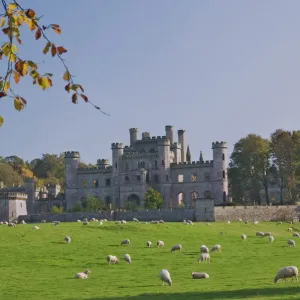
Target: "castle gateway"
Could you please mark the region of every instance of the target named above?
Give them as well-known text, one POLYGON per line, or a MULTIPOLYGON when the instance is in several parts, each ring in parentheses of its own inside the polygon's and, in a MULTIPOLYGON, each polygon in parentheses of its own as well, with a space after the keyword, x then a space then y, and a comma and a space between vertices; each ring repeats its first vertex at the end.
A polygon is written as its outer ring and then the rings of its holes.
POLYGON ((79 202, 83 203, 88 195, 93 195, 104 200, 107 207, 124 208, 130 203, 140 206, 144 206, 144 196, 148 188, 151 187, 160 192, 164 200, 165 208, 182 206, 189 207, 195 207, 196 198, 214 199, 216 205, 227 202, 228 192, 228 185, 226 155, 227 149, 226 142, 212 142, 213 160, 205 161, 201 152, 198 161, 191 161, 189 146, 186 147, 185 130, 178 130, 178 141, 174 143, 172 126, 165 126, 165 136, 151 137, 149 132, 142 133, 142 139, 138 139, 138 128, 130 128, 130 145, 125 147, 123 143, 111 143, 112 157, 112 164, 106 159, 98 159, 96 168, 86 168, 82 169, 78 167, 80 156, 78 152, 65 152, 65 173, 66 177, 65 190, 66 209, 70 210, 79 202))

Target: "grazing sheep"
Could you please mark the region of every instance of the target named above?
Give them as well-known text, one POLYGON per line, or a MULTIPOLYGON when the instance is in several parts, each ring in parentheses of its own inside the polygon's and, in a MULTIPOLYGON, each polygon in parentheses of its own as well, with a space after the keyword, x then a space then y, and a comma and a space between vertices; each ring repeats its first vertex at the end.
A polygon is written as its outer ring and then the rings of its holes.
POLYGON ((162 285, 165 285, 166 282, 170 287, 172 285, 172 281, 170 275, 170 274, 167 270, 163 269, 162 269, 159 274, 159 277, 162 282, 162 285))
POLYGON ((71 243, 71 237, 67 236, 65 236, 64 241, 65 239, 66 243, 71 243))
POLYGON ((4 225, 4 222, 2 221, 1 220, 0 225, 4 225))
POLYGON ((126 224, 127 222, 125 220, 121 220, 121 224, 126 224))
POLYGON ((228 220, 227 223, 228 224, 232 223, 228 220))
POLYGON ((103 222, 107 222, 107 219, 103 219, 103 222))
POLYGON ((46 223, 46 220, 42 220, 41 223, 46 223))
POLYGON ((237 221, 241 222, 244 220, 240 219, 237 221))
POLYGON ((93 218, 89 220, 91 221, 89 222, 95 222, 95 218, 93 218))
POLYGON ((299 238, 300 236, 298 232, 294 232, 293 235, 293 237, 295 237, 299 238))
POLYGON ((260 222, 257 221, 254 221, 253 224, 256 225, 260 222))
POLYGON ((190 225, 190 223, 184 222, 184 225, 190 225))
POLYGON ((201 254, 200 255, 200 256, 198 260, 198 263, 206 261, 205 262, 211 263, 210 262, 210 254, 208 253, 203 253, 201 254))
POLYGON ((271 236, 273 234, 270 232, 266 232, 265 231, 264 236, 271 236))
POLYGON ((133 218, 133 222, 139 222, 139 220, 137 218, 133 218))
POLYGON ((242 240, 246 240, 246 238, 247 238, 245 234, 242 234, 241 237, 242 240))
POLYGON ((163 220, 159 220, 159 223, 164 224, 165 222, 163 220))
POLYGON ((157 247, 163 247, 164 246, 164 242, 159 240, 158 242, 157 240, 157 247))
POLYGON ((33 229, 37 229, 36 230, 40 229, 40 226, 34 226, 33 229))
POLYGON ((77 222, 81 223, 81 220, 77 220, 77 222))
POLYGON ((192 273, 192 278, 195 279, 205 279, 209 278, 209 275, 207 273, 193 272, 192 273))
POLYGON ((208 247, 204 246, 206 245, 201 245, 200 248, 200 253, 209 253, 209 251, 208 247))
POLYGON ((56 226, 58 226, 60 223, 60 221, 53 221, 52 224, 56 226))
POLYGON ((123 258, 125 261, 126 262, 130 264, 131 262, 131 258, 129 254, 125 254, 123 258))
POLYGON ((83 221, 83 223, 81 224, 85 225, 89 225, 89 222, 87 221, 83 221))
POLYGON ((187 220, 187 223, 191 225, 193 225, 193 222, 191 220, 187 220))
POLYGON ((103 225, 103 222, 101 221, 99 221, 99 225, 103 225))
POLYGON ((292 227, 291 229, 289 226, 288 231, 292 231, 292 227))
POLYGON ((262 232, 256 232, 256 236, 259 237, 264 237, 264 233, 262 232))
POLYGON ((19 223, 23 224, 26 224, 25 220, 23 220, 19 223))
POLYGON ((146 245, 147 247, 151 247, 152 246, 152 242, 151 241, 147 241, 146 245))
POLYGON ((182 245, 181 244, 177 244, 173 246, 172 247, 170 252, 174 252, 178 250, 179 251, 183 250, 182 249, 182 245))
POLYGON ((74 278, 77 279, 86 279, 88 278, 88 274, 92 272, 90 270, 86 270, 86 271, 78 273, 75 274, 74 278))
POLYGON ((119 262, 117 257, 112 255, 108 255, 106 259, 109 265, 111 264, 115 264, 119 262))
POLYGON ((207 226, 211 226, 211 224, 210 223, 206 223, 207 226))
POLYGON ((295 247, 295 241, 289 239, 287 242, 288 245, 292 247, 295 247))
POLYGON ((148 224, 148 222, 141 222, 141 224, 148 224))
POLYGON ((269 236, 269 242, 272 243, 274 241, 274 237, 273 236, 269 236))
POLYGON ((213 246, 212 245, 211 252, 217 251, 220 252, 221 250, 221 245, 217 244, 213 246))
POLYGON ((8 225, 8 222, 6 221, 5 220, 4 225, 8 225))
POLYGON ((159 221, 152 221, 149 223, 154 224, 159 224, 159 221))
POLYGON ((279 270, 274 278, 274 282, 275 284, 281 279, 285 281, 286 281, 287 278, 292 278, 292 282, 294 278, 298 281, 298 268, 295 266, 288 266, 283 268, 282 268, 279 270))
POLYGON ((281 222, 277 222, 276 225, 281 225, 283 223, 281 222))
POLYGON ((121 221, 115 221, 115 224, 121 224, 121 221))
POLYGON ((130 244, 130 240, 128 239, 123 240, 121 241, 121 245, 129 245, 130 244))

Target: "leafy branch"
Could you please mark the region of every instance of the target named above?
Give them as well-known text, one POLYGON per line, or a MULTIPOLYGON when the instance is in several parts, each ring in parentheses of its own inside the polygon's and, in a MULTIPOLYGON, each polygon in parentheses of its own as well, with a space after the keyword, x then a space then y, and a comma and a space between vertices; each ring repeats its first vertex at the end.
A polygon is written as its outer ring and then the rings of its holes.
MULTIPOLYGON (((14 106, 17 111, 21 111, 26 106, 27 102, 24 98, 12 89, 12 84, 18 84, 22 77, 30 76, 33 80, 33 84, 45 91, 53 85, 51 78, 54 74, 48 73, 41 74, 38 69, 38 64, 31 60, 26 60, 21 58, 17 44, 21 45, 20 32, 20 28, 27 25, 28 29, 34 33, 35 40, 44 39, 46 44, 43 50, 44 55, 50 54, 53 57, 57 57, 60 61, 65 69, 62 79, 67 82, 64 90, 71 94, 72 103, 77 104, 79 98, 90 104, 95 108, 105 115, 109 115, 99 107, 92 103, 84 93, 84 89, 82 85, 74 82, 74 78, 65 62, 63 55, 68 51, 64 47, 55 45, 48 37, 46 33, 49 29, 54 31, 56 34, 60 34, 61 30, 60 26, 56 24, 44 25, 40 25, 40 19, 32 9, 25 9, 19 5, 16 0, 11 3, 7 4, 6 0, 1 0, 4 11, 0 16, 0 26, 2 29, 2 34, 7 37, 7 41, 1 43, 0 54, 0 61, 6 56, 7 62, 7 67, 4 76, 0 78, 0 98, 7 97, 12 98, 14 102, 14 106)), ((3 123, 4 119, 0 115, 0 127, 3 123)))

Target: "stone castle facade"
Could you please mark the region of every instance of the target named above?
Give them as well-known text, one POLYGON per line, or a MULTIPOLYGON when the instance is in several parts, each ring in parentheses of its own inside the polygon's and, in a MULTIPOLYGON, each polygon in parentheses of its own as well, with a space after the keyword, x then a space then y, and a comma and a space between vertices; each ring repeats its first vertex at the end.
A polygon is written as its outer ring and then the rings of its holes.
POLYGON ((112 164, 106 159, 98 159, 96 168, 79 168, 80 155, 77 151, 65 152, 65 193, 66 209, 70 210, 79 202, 83 203, 89 194, 103 199, 108 207, 119 208, 126 208, 128 203, 133 203, 139 206, 144 206, 144 196, 148 188, 151 187, 160 192, 164 200, 165 208, 174 208, 180 206, 195 207, 196 199, 214 199, 215 205, 226 203, 228 199, 227 156, 227 142, 212 142, 213 160, 204 161, 201 153, 198 161, 191 161, 191 155, 185 139, 185 130, 177 130, 178 140, 174 142, 174 131, 173 126, 165 126, 165 136, 152 137, 149 132, 142 133, 142 138, 138 139, 138 128, 130 128, 130 145, 126 146, 122 143, 111 143, 112 157, 112 164))

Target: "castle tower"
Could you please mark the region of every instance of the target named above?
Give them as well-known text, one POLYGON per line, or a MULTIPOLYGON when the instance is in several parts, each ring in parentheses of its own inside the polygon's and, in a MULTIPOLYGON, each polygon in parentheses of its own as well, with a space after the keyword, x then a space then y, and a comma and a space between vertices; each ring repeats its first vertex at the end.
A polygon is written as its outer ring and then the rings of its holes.
POLYGON ((130 146, 134 146, 134 145, 138 138, 138 128, 131 128, 129 129, 130 135, 130 146))
POLYGON ((186 161, 190 163, 191 161, 191 155, 189 146, 188 144, 186 155, 186 161))
POLYGON ((168 125, 166 127, 165 125, 165 130, 166 138, 169 139, 171 145, 173 145, 174 141, 173 136, 173 126, 169 125, 168 125))
POLYGON ((35 214, 36 212, 34 205, 35 203, 35 192, 34 179, 32 178, 25 178, 24 181, 24 186, 27 196, 27 211, 29 215, 31 214, 35 214))
POLYGON ((186 161, 185 148, 185 130, 178 130, 178 143, 180 143, 181 147, 181 162, 185 162, 186 161))
POLYGON ((73 208, 77 201, 77 172, 80 159, 80 155, 79 152, 75 151, 66 151, 65 154, 64 158, 65 162, 65 191, 66 209, 69 210, 73 208))
POLYGON ((228 198, 228 187, 227 166, 227 162, 226 158, 227 154, 227 143, 222 141, 220 142, 216 142, 212 143, 213 157, 213 169, 212 173, 213 191, 215 200, 215 204, 221 204, 226 202, 228 198))
POLYGON ((109 160, 107 159, 98 159, 97 162, 97 167, 100 168, 104 169, 108 167, 109 165, 109 160))
POLYGON ((119 164, 119 160, 122 155, 123 155, 124 151, 124 147, 123 143, 112 143, 111 146, 112 154, 112 158, 113 174, 118 174, 120 168, 119 164))

